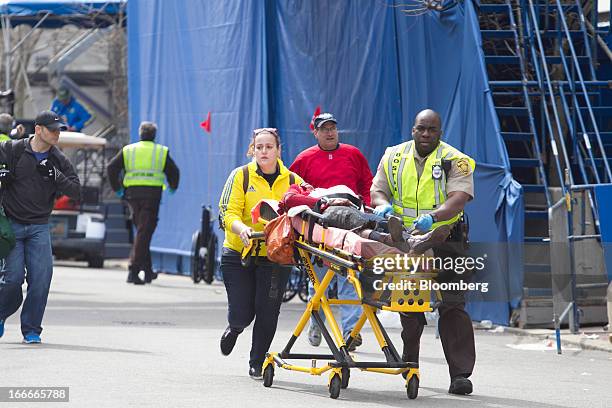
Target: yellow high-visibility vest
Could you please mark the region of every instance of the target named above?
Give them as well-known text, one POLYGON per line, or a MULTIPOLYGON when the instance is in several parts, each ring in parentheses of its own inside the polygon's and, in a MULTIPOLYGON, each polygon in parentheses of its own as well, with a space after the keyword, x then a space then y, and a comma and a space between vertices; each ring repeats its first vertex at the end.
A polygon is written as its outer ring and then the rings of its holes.
POLYGON ((4 133, 0 134, 0 142, 12 140, 7 134, 2 134, 4 133))
POLYGON ((168 147, 149 141, 141 141, 123 147, 123 155, 125 174, 123 181, 124 187, 139 186, 149 186, 166 188, 164 170, 168 153, 168 147))
MULTIPOLYGON (((392 195, 392 204, 395 215, 402 218, 404 225, 411 227, 413 222, 419 215, 431 213, 442 205, 446 200, 446 173, 443 168, 442 160, 451 161, 465 159, 473 172, 475 168, 475 161, 455 148, 441 141, 436 149, 428 155, 421 176, 418 175, 414 153, 414 141, 409 141, 393 147, 389 150, 383 161, 386 176, 392 195)), ((463 211, 449 220, 433 223, 432 230, 442 225, 454 223, 463 215, 463 211)))

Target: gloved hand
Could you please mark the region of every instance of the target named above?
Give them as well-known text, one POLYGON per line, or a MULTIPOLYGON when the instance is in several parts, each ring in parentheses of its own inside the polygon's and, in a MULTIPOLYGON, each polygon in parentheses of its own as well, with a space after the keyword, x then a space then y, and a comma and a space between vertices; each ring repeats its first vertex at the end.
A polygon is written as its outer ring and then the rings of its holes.
POLYGON ((374 210, 373 213, 381 217, 385 217, 385 215, 392 212, 393 211, 393 207, 389 204, 378 205, 374 210))
POLYGON ((423 214, 418 217, 413 223, 413 227, 414 227, 419 230, 425 232, 430 230, 433 224, 434 223, 433 218, 430 214, 423 214))
POLYGON ((56 181, 57 171, 53 165, 48 159, 43 159, 37 166, 37 170, 42 177, 46 181, 56 181))
POLYGON ((169 188, 168 191, 170 195, 174 195, 176 191, 177 190, 173 189, 169 188))
POLYGON ((123 188, 121 188, 115 192, 116 196, 119 198, 123 198, 125 192, 123 188))

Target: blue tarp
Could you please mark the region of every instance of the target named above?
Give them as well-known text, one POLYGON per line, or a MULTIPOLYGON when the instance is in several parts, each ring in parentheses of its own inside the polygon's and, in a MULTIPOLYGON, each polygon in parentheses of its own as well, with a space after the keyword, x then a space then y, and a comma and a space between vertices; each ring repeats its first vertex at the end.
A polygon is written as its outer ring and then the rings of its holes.
MULTIPOLYGON (((416 112, 429 107, 442 114, 445 140, 476 159, 476 199, 468 205, 473 248, 488 252, 487 268, 483 273, 493 291, 468 307, 473 318, 507 323, 511 306, 516 306, 522 290, 522 256, 523 222, 521 189, 510 175, 508 157, 501 136, 488 85, 481 49, 477 14, 471 0, 442 14, 432 12, 415 18, 402 12, 401 1, 346 2, 273 0, 220 2, 141 0, 128 3, 129 95, 131 138, 136 141, 139 121, 152 120, 159 124, 159 141, 170 146, 170 153, 181 168, 181 186, 174 196, 164 196, 153 247, 159 253, 188 255, 193 231, 199 228, 200 208, 203 203, 216 207, 224 181, 233 168, 246 162, 245 154, 252 128, 264 126, 279 127, 283 141, 283 159, 290 164, 297 153, 315 142, 307 124, 317 106, 338 116, 341 140, 358 146, 365 154, 374 172, 385 147, 408 139, 416 112), (204 132, 199 125, 211 111, 211 134, 204 132)), ((155 263, 167 271, 185 270, 182 257, 156 257, 155 263)))
POLYGON ((13 0, 13 1, 0 0, 0 15, 9 15, 17 17, 34 16, 38 16, 42 13, 50 12, 54 15, 59 16, 66 16, 98 13, 102 11, 106 14, 115 14, 119 12, 122 6, 127 0, 106 0, 86 1, 64 0, 48 0, 26 1, 13 0))
POLYGON ((22 24, 35 25, 48 13, 50 13, 45 19, 39 27, 44 28, 55 28, 60 27, 66 24, 76 24, 86 27, 95 25, 98 26, 104 26, 110 23, 107 19, 109 15, 116 15, 120 13, 125 12, 127 0, 102 0, 86 1, 64 0, 40 0, 34 1, 4 0, 0 0, 0 15, 6 15, 10 17, 10 24, 14 26, 22 24))
POLYGON ((601 241, 603 249, 604 259, 607 272, 608 281, 612 282, 612 212, 607 210, 610 202, 612 202, 612 186, 608 185, 595 186, 595 196, 597 201, 597 205, 600 210, 599 213, 599 217, 601 236, 601 241))

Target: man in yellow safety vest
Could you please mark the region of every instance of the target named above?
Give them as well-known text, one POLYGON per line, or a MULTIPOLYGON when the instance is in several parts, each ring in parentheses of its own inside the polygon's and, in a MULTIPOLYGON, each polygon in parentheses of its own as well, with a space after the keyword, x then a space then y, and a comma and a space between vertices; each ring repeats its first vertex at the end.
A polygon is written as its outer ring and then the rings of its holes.
MULTIPOLYGON (((467 228, 462 220, 464 205, 474 197, 473 172, 476 164, 473 159, 439 139, 442 134, 441 119, 438 113, 428 109, 417 114, 412 131, 413 140, 388 148, 381 160, 371 188, 372 205, 376 207, 374 212, 379 215, 391 213, 402 218, 405 225, 423 232, 437 229, 451 235, 443 243, 434 248, 434 257, 455 259, 466 255, 462 252, 467 244, 467 228)), ((450 393, 463 395, 472 393, 472 383, 468 378, 472 373, 475 360, 474 336, 471 319, 465 310, 464 292, 458 291, 441 291, 442 302, 438 309, 440 314, 438 327, 451 378, 450 393)), ((423 313, 402 313, 400 317, 402 326, 402 338, 404 342, 403 357, 405 361, 418 362, 420 337, 426 321, 423 313)), ((438 281, 454 281, 467 278, 465 273, 460 275, 452 269, 439 271, 438 281)))
POLYGON ((14 127, 15 122, 13 117, 7 113, 0 113, 0 142, 6 141, 14 139, 18 139, 23 138, 26 130, 24 126, 20 124, 14 127))
POLYGON ((179 169, 169 155, 168 147, 154 142, 158 127, 152 122, 141 122, 139 130, 140 141, 126 146, 109 162, 107 169, 110 183, 112 188, 120 198, 127 198, 132 214, 132 221, 136 227, 136 237, 130 255, 130 262, 127 282, 137 284, 149 283, 157 277, 152 270, 150 250, 150 243, 157 224, 160 201, 162 192, 166 187, 166 179, 171 195, 178 188, 179 180, 179 169), (144 282, 139 276, 140 271, 144 271, 144 282))

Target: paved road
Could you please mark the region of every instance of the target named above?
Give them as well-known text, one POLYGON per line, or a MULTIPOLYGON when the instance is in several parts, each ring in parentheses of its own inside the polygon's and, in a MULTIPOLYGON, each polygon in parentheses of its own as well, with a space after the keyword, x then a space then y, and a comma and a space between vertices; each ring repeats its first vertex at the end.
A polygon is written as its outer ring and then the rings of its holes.
MULTIPOLYGON (((475 393, 467 397, 450 396, 447 392, 448 374, 441 347, 430 328, 426 329, 422 340, 421 387, 418 400, 408 401, 401 377, 353 371, 349 388, 342 391, 339 400, 328 399, 327 377, 314 377, 300 373, 277 370, 273 388, 267 389, 247 376, 250 329, 240 337, 232 355, 224 358, 218 350, 218 339, 225 326, 226 300, 223 285, 193 285, 188 278, 163 275, 150 286, 142 287, 125 284, 125 272, 111 269, 93 270, 82 267, 62 266, 56 269, 44 324, 43 345, 22 345, 17 316, 13 316, 7 322, 5 335, 0 341, 0 386, 70 386, 70 403, 53 403, 52 406, 99 407, 236 407, 241 405, 291 408, 320 406, 341 407, 417 407, 524 407, 545 408, 568 407, 612 407, 612 400, 609 396, 612 373, 612 354, 596 351, 566 350, 562 357, 547 349, 541 340, 512 334, 477 331, 477 367, 473 378, 475 393)), ((282 348, 303 308, 303 304, 298 301, 283 306, 273 350, 282 348)), ((372 333, 366 329, 363 345, 355 355, 360 359, 380 358, 372 333)), ((294 351, 316 352, 304 339, 299 339, 294 351)), ((399 329, 389 329, 392 338, 401 347, 399 329)), ((0 406, 39 407, 47 404, 0 404, 0 406)))

